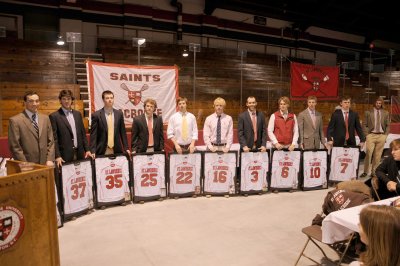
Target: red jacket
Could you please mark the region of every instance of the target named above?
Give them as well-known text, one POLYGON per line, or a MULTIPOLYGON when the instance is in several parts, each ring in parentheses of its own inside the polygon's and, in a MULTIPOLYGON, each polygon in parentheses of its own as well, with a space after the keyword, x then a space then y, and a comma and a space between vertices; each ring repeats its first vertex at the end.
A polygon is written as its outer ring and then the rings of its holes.
POLYGON ((289 112, 286 121, 280 112, 281 111, 274 112, 275 118, 274 130, 273 132, 276 137, 278 142, 283 145, 288 145, 292 144, 294 133, 295 120, 294 119, 294 114, 290 113, 289 112))

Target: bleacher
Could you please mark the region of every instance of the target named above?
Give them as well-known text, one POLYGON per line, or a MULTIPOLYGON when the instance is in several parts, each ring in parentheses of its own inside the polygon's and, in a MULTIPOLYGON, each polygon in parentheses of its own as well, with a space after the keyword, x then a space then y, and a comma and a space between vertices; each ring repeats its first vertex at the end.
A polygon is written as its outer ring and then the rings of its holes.
MULTIPOLYGON (((277 110, 277 99, 281 96, 289 96, 290 80, 290 61, 279 62, 276 55, 259 54, 248 52, 242 64, 236 50, 209 48, 202 47, 200 52, 196 54, 196 102, 193 102, 193 53, 189 53, 189 58, 182 57, 182 52, 188 46, 148 42, 141 50, 141 65, 177 65, 179 69, 179 94, 188 98, 189 102, 188 109, 198 118, 198 128, 202 128, 206 117, 213 112, 212 102, 218 96, 224 97, 227 102, 226 113, 232 116, 236 128, 238 114, 246 109, 245 104, 246 98, 251 95, 256 96, 258 103, 258 109, 264 112, 266 117, 277 110), (243 74, 242 104, 240 100, 241 70, 243 74)), ((81 84, 84 88, 79 88, 77 84, 73 84, 73 76, 72 57, 70 51, 50 43, 34 42, 12 39, 6 39, 0 43, 0 100, 15 100, 18 107, 25 91, 32 89, 38 91, 42 101, 54 101, 54 107, 58 107, 58 93, 62 88, 72 89, 76 97, 83 95, 81 99, 87 102, 88 96, 81 90, 87 90, 86 84, 81 84)), ((137 48, 132 46, 131 40, 122 40, 98 38, 98 50, 103 56, 104 62, 133 65, 137 64, 137 48)), ((345 94, 350 95, 353 99, 352 109, 358 112, 363 120, 364 113, 372 104, 377 95, 364 95, 363 87, 356 84, 364 85, 369 81, 364 73, 347 71, 347 76, 351 78, 346 81, 344 89, 341 78, 339 88, 339 95, 345 94), (368 96, 370 104, 365 102, 368 96)), ((328 124, 331 114, 340 101, 322 101, 318 103, 317 109, 322 112, 325 126, 328 124)), ((13 104, 0 106, 2 125, 0 135, 7 135, 7 120, 14 113, 18 112, 13 104)), ((384 86, 378 82, 384 75, 371 78, 379 95, 386 95, 384 86)), ((305 108, 305 101, 292 101, 291 110, 296 114, 305 108)), ((83 103, 78 100, 76 104, 81 112, 84 108, 83 103)), ((84 75, 84 68, 79 68, 80 74, 84 75)), ((52 108, 43 110, 51 112, 52 108)), ((89 113, 85 112, 86 118, 89 113)))
POLYGON ((48 42, 33 42, 15 39, 9 39, 5 38, 0 43, 0 117, 1 123, 0 132, 0 136, 6 136, 8 132, 8 119, 12 116, 24 110, 23 99, 25 92, 30 90, 35 91, 39 94, 41 102, 39 110, 46 114, 56 111, 60 106, 58 98, 59 92, 63 89, 68 89, 72 90, 77 99, 75 102, 75 108, 83 113, 83 103, 79 98, 79 86, 73 83, 73 70, 72 66, 71 53, 65 49, 48 42))

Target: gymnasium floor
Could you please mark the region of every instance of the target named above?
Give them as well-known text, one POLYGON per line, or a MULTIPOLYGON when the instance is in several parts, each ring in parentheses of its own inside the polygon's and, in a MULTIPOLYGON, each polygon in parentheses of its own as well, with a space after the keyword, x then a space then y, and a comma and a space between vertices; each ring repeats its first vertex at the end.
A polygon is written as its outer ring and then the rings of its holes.
MULTIPOLYGON (((240 196, 227 198, 221 197, 206 197, 174 199, 106 208, 66 223, 59 231, 59 238, 61 265, 66 266, 91 265, 105 266, 136 265, 144 266, 151 265, 202 265, 230 265, 234 266, 273 265, 294 265, 294 264, 307 238, 301 232, 302 228, 309 225, 316 214, 321 212, 322 202, 329 190, 271 193, 246 197, 240 196)), ((309 255, 320 260, 324 257, 310 244, 309 255)), ((299 265, 315 265, 304 257, 300 261, 299 265)), ((327 247, 325 249, 331 258, 337 258, 336 254, 327 247)), ((322 259, 323 265, 333 265, 322 259)), ((360 174, 363 167, 361 163, 360 174)))

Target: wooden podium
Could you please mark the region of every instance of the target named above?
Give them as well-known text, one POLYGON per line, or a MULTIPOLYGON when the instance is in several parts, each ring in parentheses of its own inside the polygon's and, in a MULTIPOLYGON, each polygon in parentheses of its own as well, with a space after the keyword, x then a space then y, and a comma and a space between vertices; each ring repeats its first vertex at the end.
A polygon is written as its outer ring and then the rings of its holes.
POLYGON ((11 160, 7 162, 7 176, 0 177, 0 263, 2 266, 15 265, 60 265, 57 224, 56 217, 55 189, 54 178, 54 168, 36 164, 32 164, 27 167, 32 168, 21 173, 20 166, 21 161, 15 161, 11 160))

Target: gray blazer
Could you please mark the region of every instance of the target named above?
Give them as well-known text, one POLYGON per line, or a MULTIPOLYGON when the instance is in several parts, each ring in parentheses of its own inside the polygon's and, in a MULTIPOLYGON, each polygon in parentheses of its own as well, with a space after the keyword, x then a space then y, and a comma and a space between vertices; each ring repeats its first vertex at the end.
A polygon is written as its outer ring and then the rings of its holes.
POLYGON ((38 137, 30 119, 30 118, 24 110, 23 112, 10 118, 9 122, 8 139, 9 148, 15 160, 26 161, 44 165, 48 161, 54 161, 55 157, 53 133, 52 127, 48 116, 43 114, 38 113, 38 117, 39 137, 38 137))
POLYGON ((299 143, 304 145, 304 149, 320 149, 320 143, 325 144, 326 142, 325 137, 323 131, 323 125, 321 112, 315 111, 315 119, 316 117, 315 128, 313 122, 307 107, 304 111, 300 112, 297 118, 299 127, 299 143))

